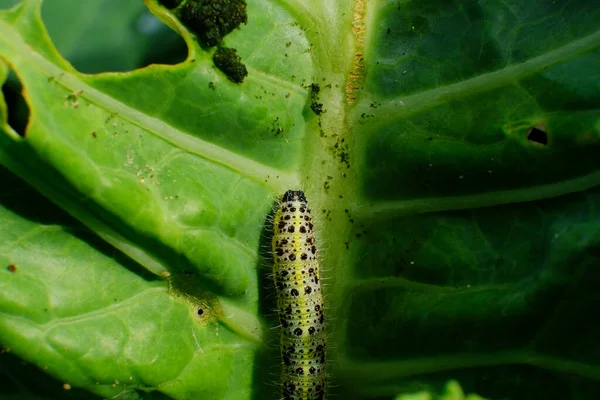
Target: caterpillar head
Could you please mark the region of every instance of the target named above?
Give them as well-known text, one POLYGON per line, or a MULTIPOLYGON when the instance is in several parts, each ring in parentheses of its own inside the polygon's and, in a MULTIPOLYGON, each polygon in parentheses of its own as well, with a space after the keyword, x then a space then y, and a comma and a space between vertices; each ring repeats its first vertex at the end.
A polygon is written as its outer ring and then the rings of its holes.
POLYGON ((282 198, 282 202, 284 202, 297 201, 306 203, 307 201, 305 195, 303 191, 297 191, 289 190, 287 191, 286 191, 282 198))

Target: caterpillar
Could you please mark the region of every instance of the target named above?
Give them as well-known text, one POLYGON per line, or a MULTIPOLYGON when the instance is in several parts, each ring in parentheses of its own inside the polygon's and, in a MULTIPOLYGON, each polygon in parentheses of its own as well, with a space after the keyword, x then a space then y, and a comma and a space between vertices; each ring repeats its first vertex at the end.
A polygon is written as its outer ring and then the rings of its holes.
POLYGON ((277 295, 277 304, 279 320, 281 325, 280 342, 282 364, 281 379, 281 395, 284 400, 324 400, 326 384, 325 364, 326 352, 326 338, 323 303, 320 284, 320 274, 310 209, 303 191, 288 190, 282 197, 274 219, 274 232, 272 244, 274 263, 274 278, 277 295))

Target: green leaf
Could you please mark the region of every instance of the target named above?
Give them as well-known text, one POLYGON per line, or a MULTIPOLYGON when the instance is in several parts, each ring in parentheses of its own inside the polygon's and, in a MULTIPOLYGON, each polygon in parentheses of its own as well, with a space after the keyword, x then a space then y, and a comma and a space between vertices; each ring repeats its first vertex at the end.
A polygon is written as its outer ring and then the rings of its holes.
POLYGON ((445 393, 439 396, 433 396, 430 392, 424 391, 417 393, 400 395, 395 398, 395 400, 435 400, 433 399, 442 400, 486 400, 478 395, 473 394, 465 395, 459 383, 455 381, 450 381, 446 384, 445 393))
POLYGON ((108 245, 2 170, 2 205, 0 209, 2 253, 0 257, 2 279, 0 280, 2 312, 0 330, 5 350, 36 363, 41 369, 51 372, 68 385, 87 388, 107 398, 133 393, 137 390, 153 390, 157 388, 175 398, 235 397, 235 393, 248 389, 251 375, 251 363, 255 346, 219 325, 217 320, 223 311, 214 299, 208 298, 192 301, 171 292, 167 283, 157 279, 108 245))
MULTIPOLYGON (((330 342, 331 394, 347 398, 388 398, 421 391, 439 392, 448 380, 459 381, 466 391, 492 399, 587 399, 600 397, 600 330, 593 318, 600 302, 596 292, 599 276, 600 134, 600 6, 590 1, 362 1, 258 0, 247 3, 248 23, 225 37, 223 45, 236 50, 249 73, 242 83, 232 83, 213 63, 214 48, 202 48, 187 28, 155 0, 144 1, 149 10, 187 42, 188 58, 176 65, 155 65, 125 73, 82 74, 57 53, 40 18, 40 0, 27 0, 0 14, 0 82, 13 70, 22 85, 31 116, 23 138, 8 123, 9 108, 0 99, 0 163, 40 192, 39 196, 2 170, 0 196, 0 341, 11 353, 53 375, 59 382, 106 397, 166 396, 177 399, 275 398, 278 365, 269 252, 269 216, 278 197, 287 189, 304 189, 315 212, 325 278, 325 300, 330 342)), ((137 51, 121 65, 137 64, 146 50, 132 46, 126 31, 139 15, 125 7, 106 22, 110 34, 89 45, 102 61, 92 63, 100 69, 109 68, 102 48, 115 37, 137 51)), ((87 25, 74 8, 70 19, 87 25)))

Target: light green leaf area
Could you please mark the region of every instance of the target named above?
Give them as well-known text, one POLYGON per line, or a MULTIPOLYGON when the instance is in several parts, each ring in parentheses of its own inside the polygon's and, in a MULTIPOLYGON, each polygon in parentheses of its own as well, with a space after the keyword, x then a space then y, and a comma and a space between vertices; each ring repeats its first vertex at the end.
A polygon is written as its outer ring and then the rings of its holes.
POLYGON ((398 395, 394 400, 485 400, 485 399, 475 394, 465 395, 459 383, 455 381, 449 381, 446 385, 445 392, 438 396, 436 396, 427 391, 422 391, 417 393, 398 395))
MULTIPOLYGON (((0 238, 1 243, 0 298, 1 304, 0 331, 4 350, 36 363, 42 370, 50 372, 63 382, 74 387, 88 388, 105 397, 135 398, 135 390, 159 390, 175 398, 235 398, 238 393, 247 389, 250 380, 254 346, 218 324, 216 316, 223 311, 207 298, 199 305, 169 293, 168 283, 157 279, 95 237, 86 229, 73 221, 2 170, 2 183, 0 217, 3 222, 0 238), (200 379, 207 370, 211 371, 210 380, 200 379), (23 205, 37 204, 34 210, 23 205)), ((4 371, 10 376, 14 370, 4 371)))
MULTIPOLYGON (((422 391, 439 394, 449 380, 459 381, 466 392, 492 399, 587 399, 600 397, 600 327, 593 318, 599 306, 600 185, 600 5, 590 1, 374 1, 249 0, 248 23, 225 37, 225 46, 236 48, 249 72, 242 84, 231 83, 211 62, 215 49, 203 49, 173 15, 154 0, 144 0, 149 10, 188 43, 188 59, 176 65, 155 65, 125 73, 81 74, 58 54, 40 19, 40 0, 26 0, 0 14, 0 82, 13 70, 23 86, 31 114, 24 138, 10 128, 5 101, 0 98, 0 163, 9 170, 0 176, 0 342, 15 358, 31 363, 70 387, 109 398, 246 399, 277 398, 278 350, 269 254, 270 215, 277 199, 287 189, 304 190, 311 204, 319 238, 329 336, 330 394, 351 399, 389 399, 422 391), (324 113, 316 116, 311 107, 311 83, 319 84, 324 113), (56 217, 48 199, 71 216, 56 217), (35 196, 15 175, 42 194, 35 196)), ((107 41, 97 40, 100 54, 107 41)))

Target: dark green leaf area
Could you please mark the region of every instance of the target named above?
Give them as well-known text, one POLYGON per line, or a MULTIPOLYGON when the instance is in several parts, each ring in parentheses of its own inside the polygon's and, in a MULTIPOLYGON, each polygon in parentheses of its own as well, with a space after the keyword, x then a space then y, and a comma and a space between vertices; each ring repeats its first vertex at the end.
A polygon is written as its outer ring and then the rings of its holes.
MULTIPOLYGON (((62 382, 52 377, 33 364, 30 364, 17 357, 10 352, 0 352, 0 399, 5 400, 56 400, 60 399, 79 400, 99 400, 103 397, 96 396, 88 391, 80 388, 65 386, 65 382, 62 382)), ((155 396, 150 398, 154 400, 155 396)))
MULTIPOLYGON (((517 87, 505 87, 443 103, 402 118, 402 105, 397 106, 398 116, 374 112, 375 118, 362 118, 363 129, 371 133, 366 143, 366 161, 362 179, 367 193, 373 198, 390 199, 452 196, 530 188, 565 181, 590 178, 600 167, 600 159, 597 155, 600 147, 600 137, 597 124, 597 111, 584 109, 580 111, 563 111, 559 109, 567 100, 550 100, 547 96, 517 87), (543 141, 529 135, 534 128, 542 131, 543 141), (389 181, 402 182, 402 185, 388 185, 389 181), (551 110, 544 110, 539 103, 545 103, 551 110)), ((569 104, 592 108, 593 95, 587 98, 570 97, 569 104)), ((562 192, 559 184, 555 190, 562 192)))
MULTIPOLYGON (((600 391, 597 385, 576 375, 558 374, 552 371, 547 371, 525 365, 507 364, 509 365, 493 366, 485 368, 463 368, 452 372, 453 379, 459 381, 466 392, 473 392, 490 399, 530 400, 539 398, 557 400, 586 400, 592 398, 600 398, 600 391)), ((409 393, 421 390, 422 385, 426 385, 439 393, 449 377, 447 372, 441 372, 423 375, 422 380, 416 381, 412 378, 404 379, 397 383, 399 392, 409 393)))
MULTIPOLYGON (((477 392, 492 398, 504 398, 517 386, 522 393, 508 398, 525 399, 522 383, 514 374, 498 377, 498 365, 524 364, 529 370, 525 379, 542 379, 547 369, 558 371, 565 381, 559 384, 561 393, 570 390, 568 382, 591 383, 600 370, 600 350, 596 344, 600 326, 591 317, 600 306, 600 296, 597 291, 600 281, 600 217, 594 205, 600 201, 600 189, 569 195, 539 202, 393 219, 362 224, 363 233, 349 245, 354 258, 353 274, 358 277, 344 315, 350 320, 360 319, 360 323, 348 324, 346 333, 349 355, 358 363, 387 361, 429 373, 450 369, 459 373, 462 369, 478 366, 478 371, 465 372, 465 381, 507 379, 505 387, 478 382, 477 392)), ((527 382, 534 387, 542 382, 527 382)), ((578 398, 566 396, 550 398, 578 398)))
POLYGON ((526 89, 527 93, 534 97, 539 107, 547 112, 594 110, 600 109, 600 93, 597 88, 600 81, 600 49, 568 60, 568 62, 559 64, 545 69, 543 73, 533 75, 522 80, 521 87, 526 89))
POLYGON ((223 47, 218 47, 214 55, 213 60, 215 66, 225 74, 229 80, 235 83, 241 83, 248 74, 246 67, 241 61, 241 58, 236 53, 236 49, 223 47))
POLYGON ((373 330, 367 343, 365 343, 365 331, 361 329, 353 332, 350 337, 350 350, 354 357, 359 359, 386 360, 398 360, 398 358, 445 357, 455 353, 470 353, 477 355, 483 352, 508 351, 526 346, 531 339, 533 330, 543 322, 542 315, 553 310, 553 304, 549 300, 558 293, 547 292, 536 293, 525 291, 516 286, 519 295, 515 296, 509 291, 495 290, 484 291, 457 289, 455 293, 442 293, 416 292, 394 288, 382 288, 354 298, 352 304, 353 312, 368 315, 362 322, 373 330), (532 300, 539 296, 539 304, 529 304, 532 300), (397 337, 402 337, 402 341, 396 341, 397 337), (528 304, 528 309, 524 310, 525 304, 528 304), (441 335, 445 340, 438 340, 441 335))
POLYGON ((201 45, 211 47, 220 43, 225 35, 231 32, 241 24, 247 24, 247 13, 245 0, 191 0, 186 3, 178 12, 183 23, 191 30, 199 36, 201 45))
MULTIPOLYGON (((351 249, 364 256, 358 258, 362 261, 354 265, 354 273, 365 279, 395 277, 430 285, 448 286, 454 288, 470 285, 483 285, 492 282, 497 285, 505 285, 526 279, 533 274, 542 274, 548 248, 547 236, 551 234, 553 222, 558 204, 546 203, 544 208, 529 202, 519 207, 490 207, 466 211, 443 212, 392 218, 361 223, 360 236, 352 242, 351 249), (370 265, 367 269, 363 263, 370 265)), ((574 210, 584 218, 597 218, 591 213, 574 210)))
POLYGON ((378 24, 373 33, 371 51, 364 60, 369 71, 368 84, 376 87, 385 95, 400 95, 425 90, 471 78, 486 73, 517 65, 527 60, 547 54, 561 47, 567 47, 573 42, 592 34, 597 28, 597 4, 586 0, 573 1, 566 3, 547 0, 536 2, 525 2, 518 0, 498 1, 481 1, 471 0, 458 3, 445 0, 429 0, 421 2, 390 2, 378 11, 378 24))

